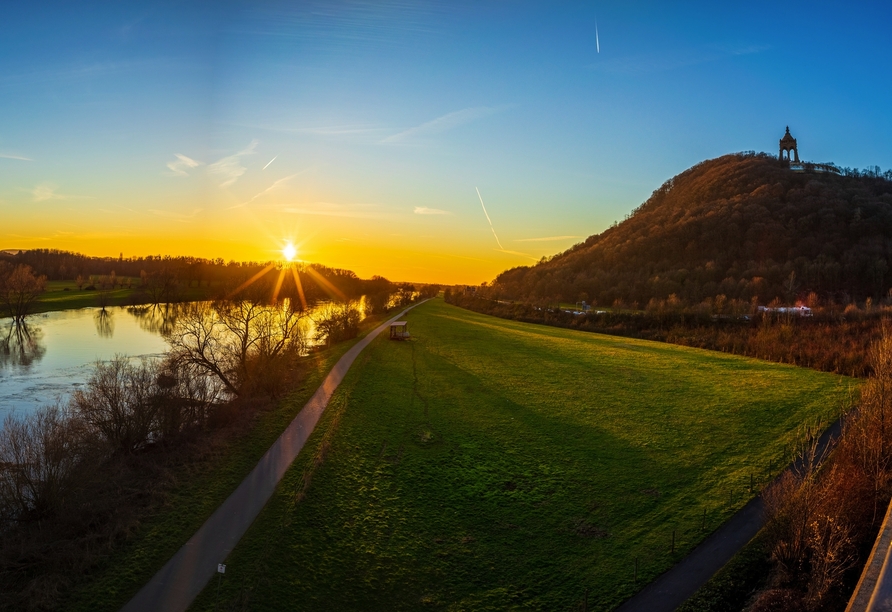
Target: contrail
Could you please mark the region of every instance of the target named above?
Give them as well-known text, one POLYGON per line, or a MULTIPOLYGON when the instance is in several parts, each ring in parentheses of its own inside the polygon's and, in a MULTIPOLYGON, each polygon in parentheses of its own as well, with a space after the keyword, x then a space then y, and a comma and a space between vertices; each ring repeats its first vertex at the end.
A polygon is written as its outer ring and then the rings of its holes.
POLYGON ((600 51, 598 29, 597 20, 596 23, 596 44, 597 52, 599 55, 600 51))
POLYGON ((264 171, 271 163, 273 163, 277 157, 278 156, 274 156, 274 158, 267 163, 263 168, 264 171))
POLYGON ((494 236, 500 249, 504 250, 495 231, 491 221, 485 208, 485 206, 481 196, 478 188, 475 187, 483 209, 485 215, 488 221, 494 236))

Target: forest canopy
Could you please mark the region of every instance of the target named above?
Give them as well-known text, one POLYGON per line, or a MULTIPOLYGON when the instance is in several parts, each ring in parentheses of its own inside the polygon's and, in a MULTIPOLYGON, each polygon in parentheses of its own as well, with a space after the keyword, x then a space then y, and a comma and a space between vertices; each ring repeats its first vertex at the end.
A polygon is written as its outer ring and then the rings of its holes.
POLYGON ((886 298, 892 279, 892 172, 845 170, 838 173, 792 170, 787 162, 766 154, 740 153, 705 161, 668 180, 624 221, 535 266, 516 267, 500 274, 482 293, 488 297, 538 303, 587 301, 608 306, 618 302, 643 307, 651 300, 664 300, 671 297, 691 305, 723 294, 728 299, 768 303, 776 299, 791 304, 810 294, 839 302, 886 298))

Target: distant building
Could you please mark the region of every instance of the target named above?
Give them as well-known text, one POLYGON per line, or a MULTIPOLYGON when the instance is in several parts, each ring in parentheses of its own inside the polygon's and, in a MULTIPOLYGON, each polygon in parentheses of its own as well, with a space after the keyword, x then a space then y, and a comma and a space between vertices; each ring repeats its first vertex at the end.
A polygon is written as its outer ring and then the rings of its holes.
POLYGON ((779 142, 779 159, 788 161, 790 165, 790 169, 796 172, 832 174, 841 174, 841 170, 831 163, 800 162, 798 155, 798 148, 797 141, 790 133, 789 127, 787 127, 785 135, 779 142))
POLYGON ((791 161, 795 163, 799 163, 797 141, 790 133, 789 127, 787 125, 785 135, 779 142, 779 159, 791 161))
POLYGON ((807 317, 813 316, 812 309, 806 306, 782 307, 772 308, 763 306, 759 306, 757 310, 761 313, 768 313, 789 314, 807 317))

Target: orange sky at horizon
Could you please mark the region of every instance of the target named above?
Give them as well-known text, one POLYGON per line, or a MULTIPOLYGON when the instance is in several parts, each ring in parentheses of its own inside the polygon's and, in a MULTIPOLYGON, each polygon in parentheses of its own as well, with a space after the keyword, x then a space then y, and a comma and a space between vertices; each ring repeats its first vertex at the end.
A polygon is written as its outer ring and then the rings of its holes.
POLYGON ((814 7, 803 26, 801 10, 792 5, 712 4, 627 6, 621 3, 596 9, 589 3, 442 3, 337 3, 308 0, 296 3, 120 3, 93 8, 90 3, 61 3, 49 12, 25 3, 8 3, 0 45, 0 249, 52 248, 97 256, 172 255, 247 261, 277 260, 286 241, 296 243, 299 259, 400 281, 471 285, 493 280, 500 272, 560 253, 628 216, 668 179, 702 161, 737 151, 776 151, 786 125, 798 139, 802 158, 854 167, 890 166, 889 86, 863 58, 889 55, 883 12, 814 7), (846 40, 839 52, 825 58, 828 35, 846 40), (788 62, 793 57, 822 56, 821 63, 788 62))
POLYGON ((431 234, 421 235, 392 235, 398 232, 376 235, 372 232, 350 233, 350 238, 339 236, 329 227, 319 224, 305 233, 278 228, 271 230, 260 224, 254 237, 243 231, 238 239, 230 237, 233 232, 218 232, 216 238, 190 235, 189 226, 155 230, 164 238, 155 238, 151 227, 143 226, 140 231, 118 231, 114 228, 101 228, 97 231, 55 231, 48 235, 28 236, 11 230, 0 249, 57 249, 97 257, 189 256, 209 259, 222 258, 227 261, 267 261, 283 259, 282 250, 288 242, 293 242, 297 250, 296 260, 351 270, 363 279, 379 275, 398 282, 409 282, 475 285, 491 281, 500 273, 515 266, 535 263, 534 257, 500 251, 496 248, 483 249, 469 241, 463 244, 452 244, 431 234))
MULTIPOLYGON (((593 232, 568 235, 567 226, 595 225, 588 215, 567 217, 531 224, 540 194, 500 193, 482 188, 488 210, 485 214, 474 188, 426 193, 423 187, 382 195, 380 185, 354 186, 348 190, 333 177, 311 174, 300 182, 290 180, 294 175, 283 159, 276 174, 262 155, 235 153, 237 182, 216 176, 210 168, 171 165, 176 172, 134 175, 132 182, 69 180, 41 183, 31 189, 20 189, 4 198, 14 212, 0 231, 0 249, 56 249, 103 257, 163 255, 244 261, 268 261, 282 258, 281 249, 290 241, 298 248, 297 259, 350 270, 365 279, 378 274, 394 281, 474 285, 489 281, 508 268, 536 263, 542 256, 561 252, 593 232)), ((34 169, 32 164, 21 164, 26 171, 34 169)))

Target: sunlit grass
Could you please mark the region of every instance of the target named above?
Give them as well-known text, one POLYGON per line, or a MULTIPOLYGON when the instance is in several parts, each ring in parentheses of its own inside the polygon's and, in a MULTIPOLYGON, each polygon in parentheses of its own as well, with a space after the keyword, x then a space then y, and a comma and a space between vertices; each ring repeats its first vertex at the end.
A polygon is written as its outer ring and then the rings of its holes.
MULTIPOLYGON (((208 457, 194 464, 183 465, 174 473, 175 483, 169 490, 167 503, 142 520, 129 540, 121 544, 112 556, 88 575, 73 577, 74 591, 62 608, 67 611, 99 612, 119 610, 192 535, 210 515, 232 492, 250 471, 316 390, 333 365, 355 342, 338 343, 331 348, 310 354, 305 365, 305 376, 299 388, 294 389, 271 410, 260 412, 249 430, 228 445, 224 454, 208 457)), ((370 318, 363 325, 363 334, 370 330, 379 320, 370 318)))
MULTIPOLYGON (((299 601, 301 610, 529 609, 575 609, 587 588, 592 609, 611 609, 672 564, 748 499, 750 482, 758 484, 778 469, 786 448, 801 434, 801 424, 832 421, 853 380, 803 369, 693 349, 512 322, 464 311, 436 301, 409 313, 412 341, 399 343, 379 338, 358 360, 301 456, 286 476, 269 505, 229 559, 220 605, 249 600, 251 610, 287 609, 299 601), (323 463, 314 472, 304 500, 295 502, 324 432, 335 422, 323 463), (639 559, 638 583, 634 581, 635 557, 639 559), (673 529, 677 550, 670 551, 673 529)), ((198 610, 215 608, 215 582, 195 605, 198 610)))
MULTIPOLYGON (((74 281, 48 281, 45 292, 40 295, 34 306, 34 312, 38 313, 100 306, 100 295, 98 290, 79 289, 74 281)), ((106 291, 105 298, 108 306, 117 306, 128 305, 134 302, 134 296, 139 297, 139 279, 132 279, 130 287, 119 287, 106 291)), ((212 294, 214 290, 206 285, 201 287, 195 286, 181 287, 180 298, 183 301, 190 301, 208 299, 212 294)), ((83 286, 88 286, 90 282, 85 282, 83 286)), ((143 299, 136 302, 145 302, 143 299)))

